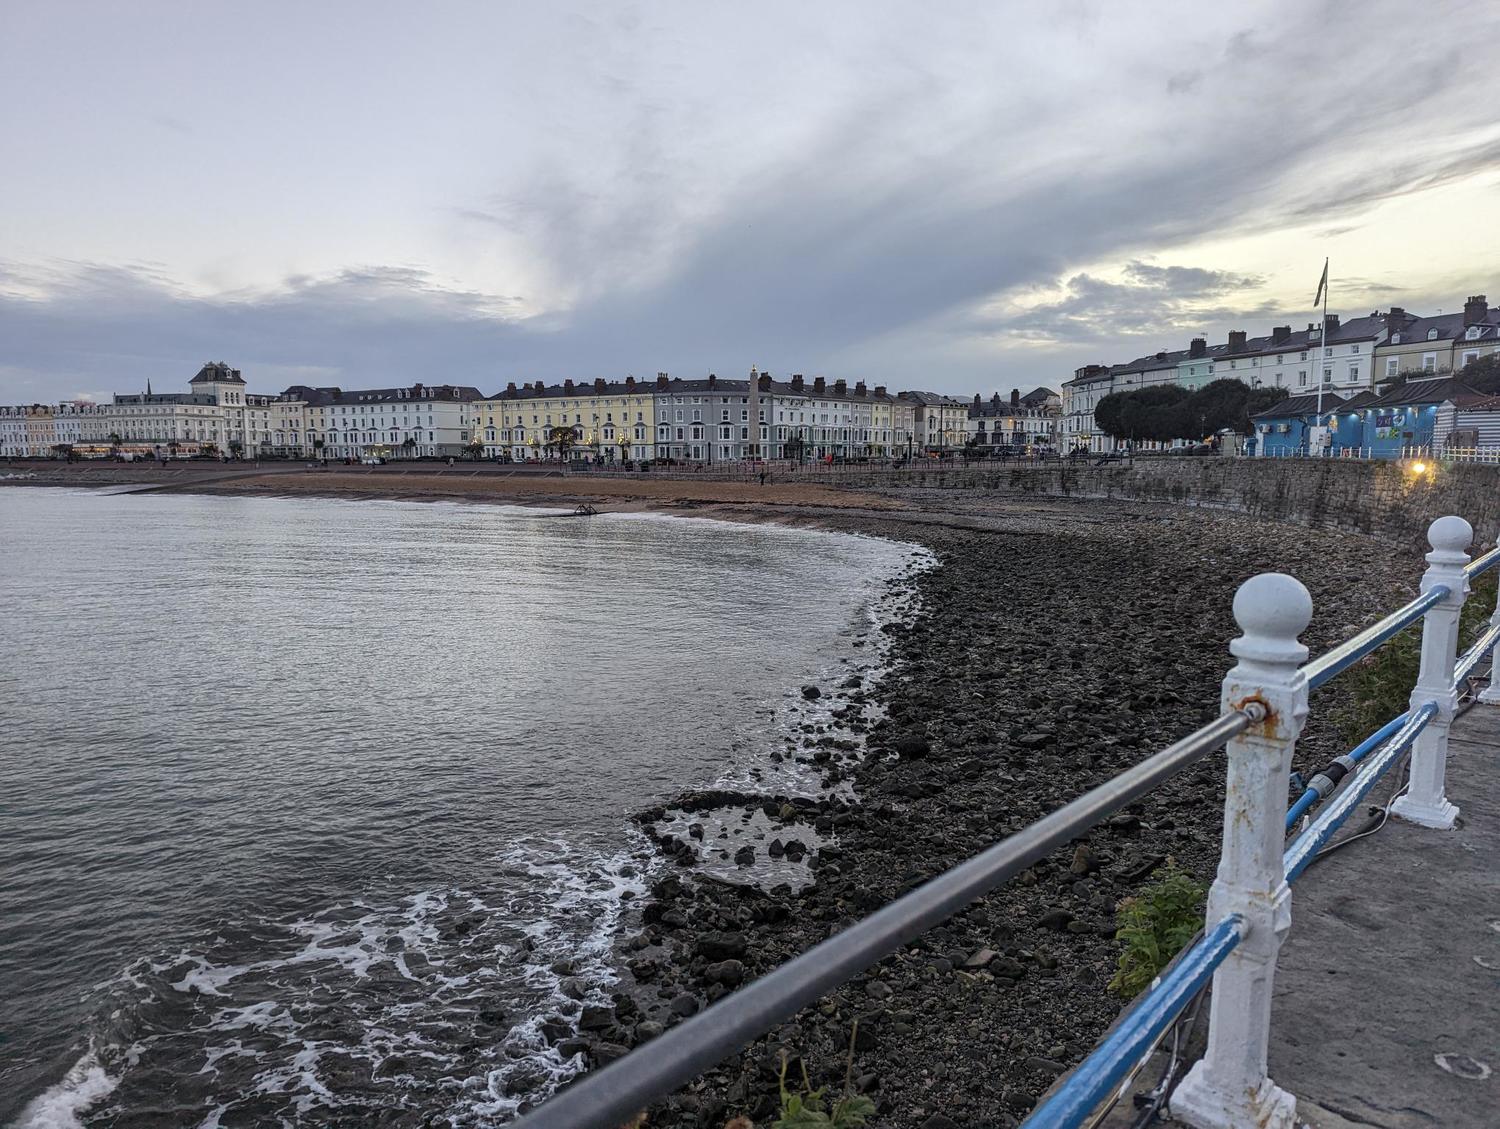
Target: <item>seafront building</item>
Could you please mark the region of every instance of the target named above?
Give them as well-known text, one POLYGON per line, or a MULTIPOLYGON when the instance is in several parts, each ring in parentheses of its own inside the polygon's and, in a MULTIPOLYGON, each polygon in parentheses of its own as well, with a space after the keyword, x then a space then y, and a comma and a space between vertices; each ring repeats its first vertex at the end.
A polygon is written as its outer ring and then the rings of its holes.
POLYGON ((744 381, 710 376, 686 381, 660 372, 651 383, 630 377, 623 382, 509 384, 502 393, 474 401, 472 423, 487 456, 523 461, 563 457, 601 462, 656 459, 712 464, 761 457, 804 460, 861 457, 890 457, 919 447, 913 405, 889 394, 885 387, 793 375, 787 382, 754 370, 744 381), (750 382, 753 378, 761 393, 760 419, 750 420, 750 382))
POLYGON ((68 454, 85 457, 171 458, 200 456, 366 459, 483 457, 511 461, 561 460, 615 463, 660 460, 709 464, 764 457, 802 461, 905 458, 1048 449, 1055 443, 1060 396, 1047 388, 983 403, 915 389, 893 394, 884 386, 796 374, 782 381, 753 368, 747 379, 681 379, 659 372, 653 380, 511 383, 491 396, 472 386, 420 383, 372 390, 294 385, 274 395, 251 393, 240 371, 222 362, 208 362, 190 379, 188 391, 117 394, 110 403, 75 402, 0 408, 0 456, 39 457, 68 454), (759 419, 751 421, 751 379, 759 391, 759 419))
POLYGON ((1303 330, 1279 325, 1263 337, 1249 338, 1244 331, 1232 331, 1223 343, 1209 344, 1205 338, 1194 338, 1186 350, 1162 351, 1119 365, 1083 365, 1063 387, 1059 436, 1063 447, 1110 453, 1117 443, 1098 428, 1094 410, 1106 395, 1169 383, 1194 391, 1219 378, 1238 379, 1251 387, 1285 387, 1292 396, 1337 396, 1342 403, 1364 392, 1379 392, 1379 386, 1400 374, 1457 374, 1470 362, 1500 350, 1500 310, 1490 306, 1484 294, 1466 299, 1461 313, 1422 318, 1398 307, 1345 321, 1331 313, 1324 324, 1310 323, 1303 330))

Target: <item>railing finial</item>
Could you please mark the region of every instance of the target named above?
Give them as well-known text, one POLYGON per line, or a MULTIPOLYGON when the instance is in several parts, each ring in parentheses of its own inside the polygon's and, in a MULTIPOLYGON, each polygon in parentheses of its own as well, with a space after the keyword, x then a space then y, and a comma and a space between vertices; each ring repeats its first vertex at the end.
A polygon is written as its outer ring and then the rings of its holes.
POLYGON ((1295 743, 1307 715, 1308 685, 1301 667, 1308 653, 1297 637, 1312 619, 1313 603, 1305 587, 1292 576, 1272 573, 1255 576, 1239 587, 1233 602, 1234 615, 1244 634, 1229 645, 1239 661, 1223 681, 1223 703, 1231 710, 1256 701, 1266 710, 1266 719, 1229 741, 1222 848, 1218 872, 1209 896, 1207 921, 1210 928, 1235 913, 1243 917, 1245 937, 1215 973, 1207 1050, 1171 1098, 1172 1117, 1198 1129, 1238 1129, 1249 1124, 1269 1129, 1292 1129, 1296 1101, 1266 1076, 1274 969, 1280 945, 1290 926, 1290 893, 1285 878, 1283 858, 1287 781, 1295 743))

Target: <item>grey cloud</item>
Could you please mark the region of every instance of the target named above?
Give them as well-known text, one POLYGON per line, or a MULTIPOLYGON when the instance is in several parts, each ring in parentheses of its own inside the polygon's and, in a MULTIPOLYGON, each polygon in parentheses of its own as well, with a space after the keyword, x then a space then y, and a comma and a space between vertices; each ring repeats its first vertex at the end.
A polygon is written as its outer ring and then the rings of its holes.
POLYGON ((1294 15, 1169 95, 1160 77, 1143 84, 1129 136, 1088 131, 1094 109, 1083 97, 1042 100, 1002 83, 963 121, 934 121, 928 91, 942 92, 942 77, 917 67, 904 85, 875 83, 788 156, 741 155, 721 195, 706 201, 681 188, 692 140, 674 146, 653 106, 624 115, 625 156, 577 169, 538 161, 527 179, 447 205, 472 241, 523 239, 545 272, 579 296, 571 307, 534 318, 523 299, 442 285, 423 266, 381 265, 289 279, 274 291, 192 296, 150 265, 62 264, 41 273, 0 265, 0 327, 7 388, 126 388, 188 374, 209 356, 237 363, 260 389, 272 375, 311 371, 345 383, 448 378, 490 389, 512 379, 743 370, 753 361, 779 372, 837 369, 840 375, 959 391, 1002 371, 1043 384, 1131 338, 1178 333, 1189 325, 1276 316, 1267 306, 1234 301, 1256 282, 1230 270, 1148 263, 1198 236, 1243 234, 1343 212, 1492 166, 1493 146, 1476 145, 1456 156, 1377 168, 1368 151, 1392 131, 1459 131, 1486 119, 1482 99, 1451 100, 1453 85, 1486 90, 1477 51, 1455 65, 1444 47, 1423 58, 1419 44, 1389 82, 1363 85, 1356 101, 1342 89, 1347 73, 1371 73, 1385 46, 1351 38, 1337 75, 1313 67, 1325 43, 1294 15), (1005 323, 973 316, 990 297, 1067 279, 1068 300, 1005 323), (1303 189, 1309 170, 1348 169, 1315 201, 1303 189), (1127 262, 1123 282, 1100 279, 1077 268, 1101 260, 1127 262), (1050 342, 1014 357, 974 343, 1050 342))
POLYGON ((1130 262, 1120 283, 1079 273, 1063 281, 1064 297, 1007 317, 976 319, 975 331, 1043 340, 1103 343, 1153 335, 1164 340, 1177 340, 1200 323, 1238 316, 1258 316, 1271 312, 1263 305, 1204 304, 1207 299, 1223 298, 1261 285, 1261 279, 1225 271, 1130 262))
POLYGON ((1200 86, 1203 78, 1202 72, 1197 70, 1191 70, 1174 74, 1168 78, 1166 86, 1168 93, 1175 94, 1184 94, 1193 92, 1200 86))

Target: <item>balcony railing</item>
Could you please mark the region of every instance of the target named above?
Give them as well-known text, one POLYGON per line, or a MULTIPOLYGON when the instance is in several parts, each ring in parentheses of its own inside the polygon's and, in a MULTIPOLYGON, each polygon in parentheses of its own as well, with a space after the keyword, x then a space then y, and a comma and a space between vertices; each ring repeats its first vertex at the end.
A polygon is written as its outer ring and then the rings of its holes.
MULTIPOLYGON (((1128 1009, 1094 1051, 1033 1110, 1022 1129, 1072 1129, 1086 1124, 1123 1094, 1142 1065, 1191 1002, 1212 982, 1207 1051, 1172 1094, 1171 1116, 1198 1129, 1291 1128, 1295 1100, 1267 1077, 1272 975, 1290 919, 1289 884, 1299 878, 1370 791, 1409 756, 1408 778, 1389 813, 1428 828, 1451 828, 1458 813, 1444 792, 1448 735, 1462 686, 1500 642, 1500 608, 1467 653, 1457 654, 1459 616, 1473 578, 1500 565, 1500 547, 1470 561, 1471 526, 1452 515, 1432 523, 1420 596, 1311 662, 1298 637, 1311 620, 1314 605, 1305 587, 1291 576, 1269 572, 1247 580, 1234 596, 1233 613, 1242 634, 1228 645, 1238 662, 1223 681, 1220 717, 1061 808, 905 895, 560 1093, 517 1122, 516 1129, 614 1129, 824 995, 1219 748, 1228 747, 1225 816, 1218 875, 1210 891, 1204 933, 1128 1009), (1308 696, 1420 619, 1423 624, 1420 670, 1409 708, 1318 775, 1288 812, 1286 801, 1294 746, 1308 714, 1308 696)), ((1492 689, 1481 700, 1500 704, 1492 689)))

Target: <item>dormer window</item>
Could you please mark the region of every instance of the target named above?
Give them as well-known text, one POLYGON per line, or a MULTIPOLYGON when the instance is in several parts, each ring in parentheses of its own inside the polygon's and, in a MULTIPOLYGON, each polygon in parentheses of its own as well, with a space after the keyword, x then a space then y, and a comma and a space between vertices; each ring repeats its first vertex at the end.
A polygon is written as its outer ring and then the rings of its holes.
POLYGON ((1428 331, 1427 338, 1429 340, 1438 340, 1439 332, 1437 328, 1433 328, 1428 331))
POLYGON ((1477 339, 1481 335, 1482 327, 1476 325, 1469 328, 1467 335, 1468 339, 1473 340, 1477 339))

